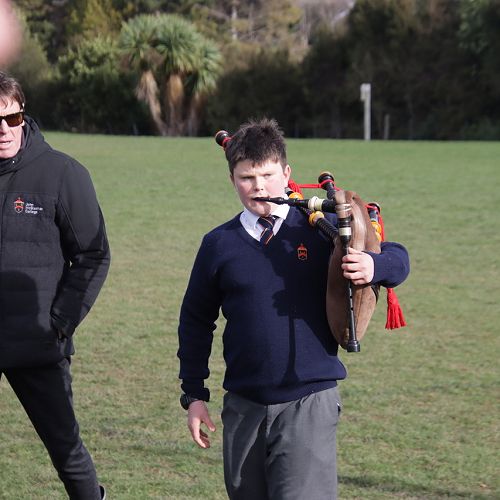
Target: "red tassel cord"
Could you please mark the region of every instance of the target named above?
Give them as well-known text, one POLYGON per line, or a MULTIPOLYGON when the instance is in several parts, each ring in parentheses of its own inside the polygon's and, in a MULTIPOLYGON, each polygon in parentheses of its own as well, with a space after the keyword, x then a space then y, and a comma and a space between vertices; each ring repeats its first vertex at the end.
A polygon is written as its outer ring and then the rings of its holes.
POLYGON ((392 288, 387 288, 387 316, 385 328, 390 330, 395 329, 406 326, 406 322, 396 294, 392 288))
POLYGON ((292 191, 297 193, 302 194, 301 187, 301 186, 292 179, 290 178, 288 182, 288 186, 292 191))

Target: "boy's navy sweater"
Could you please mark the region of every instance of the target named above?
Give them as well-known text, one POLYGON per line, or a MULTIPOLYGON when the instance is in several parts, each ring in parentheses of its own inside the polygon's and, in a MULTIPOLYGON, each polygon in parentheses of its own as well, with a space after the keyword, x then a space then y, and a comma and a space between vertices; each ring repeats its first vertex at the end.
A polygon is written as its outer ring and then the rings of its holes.
MULTIPOLYGON (((327 274, 331 243, 308 224, 306 218, 297 210, 292 209, 277 234, 265 247, 250 236, 240 223, 239 215, 205 235, 197 256, 180 312, 179 339, 180 376, 183 391, 192 396, 208 401, 209 393, 203 382, 209 375, 208 361, 211 351, 215 322, 221 310, 226 320, 223 340, 226 371, 223 385, 225 389, 262 404, 272 404, 295 400, 308 394, 335 386, 338 380, 346 378, 346 370, 337 356, 338 346, 329 328, 325 309, 327 274)), ((394 287, 406 278, 409 268, 407 251, 400 244, 383 242, 381 255, 371 254, 375 262, 375 276, 373 282, 389 287, 394 287)))

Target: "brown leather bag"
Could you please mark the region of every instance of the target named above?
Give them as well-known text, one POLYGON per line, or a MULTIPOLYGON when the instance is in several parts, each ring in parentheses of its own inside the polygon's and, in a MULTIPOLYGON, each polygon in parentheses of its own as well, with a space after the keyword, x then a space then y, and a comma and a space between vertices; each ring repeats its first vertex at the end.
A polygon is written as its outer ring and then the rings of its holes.
MULTIPOLYGON (((339 345, 346 349, 349 336, 348 290, 348 280, 344 278, 341 267, 343 251, 339 235, 335 239, 335 247, 330 258, 329 264, 326 302, 327 316, 330 328, 339 345)), ((362 251, 366 250, 380 254, 380 244, 375 230, 368 215, 365 202, 353 191, 346 191, 338 190, 335 195, 336 205, 345 204, 350 205, 352 234, 349 246, 362 251)), ((363 285, 353 285, 353 303, 355 327, 357 340, 361 340, 365 333, 376 306, 379 290, 379 286, 363 285)))

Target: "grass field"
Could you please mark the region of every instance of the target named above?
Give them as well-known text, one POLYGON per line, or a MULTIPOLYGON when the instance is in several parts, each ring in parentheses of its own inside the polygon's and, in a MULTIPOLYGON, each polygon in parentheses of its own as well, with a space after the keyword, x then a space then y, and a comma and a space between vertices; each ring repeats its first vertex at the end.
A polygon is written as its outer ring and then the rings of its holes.
MULTIPOLYGON (((409 326, 391 333, 385 331, 385 292, 358 354, 340 353, 350 375, 340 386, 344 407, 338 434, 340 499, 475 499, 500 498, 499 467, 499 349, 500 143, 363 142, 359 141, 290 140, 288 152, 296 182, 314 182, 321 171, 332 170, 338 186, 358 191, 365 199, 381 203, 388 238, 404 243, 410 251, 412 270, 409 278, 397 291, 409 326)), ((212 139, 174 139, 90 136, 51 133, 46 136, 53 146, 74 156, 90 169, 106 219, 113 258, 109 277, 93 310, 77 332, 73 366, 75 405, 85 441, 96 462, 101 481, 107 486, 110 500, 173 499, 226 499, 222 476, 220 418, 211 450, 199 450, 190 440, 183 411, 178 404, 177 322, 179 308, 197 247, 204 232, 234 215, 240 206, 230 184, 222 152, 212 139)), ((0 383, 0 499, 64 499, 64 493, 42 446, 4 378, 0 383)), ((223 365, 219 338, 216 334, 209 385, 212 391, 211 414, 216 417, 221 406, 223 365)))

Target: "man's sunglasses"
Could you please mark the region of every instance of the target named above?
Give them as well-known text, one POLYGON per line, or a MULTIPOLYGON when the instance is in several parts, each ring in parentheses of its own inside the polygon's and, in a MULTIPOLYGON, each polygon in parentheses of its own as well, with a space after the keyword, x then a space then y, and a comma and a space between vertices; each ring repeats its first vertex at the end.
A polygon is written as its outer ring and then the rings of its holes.
POLYGON ((9 127, 15 127, 21 125, 24 119, 24 111, 19 111, 19 112, 3 116, 0 115, 0 125, 3 120, 5 120, 5 121, 9 127))

